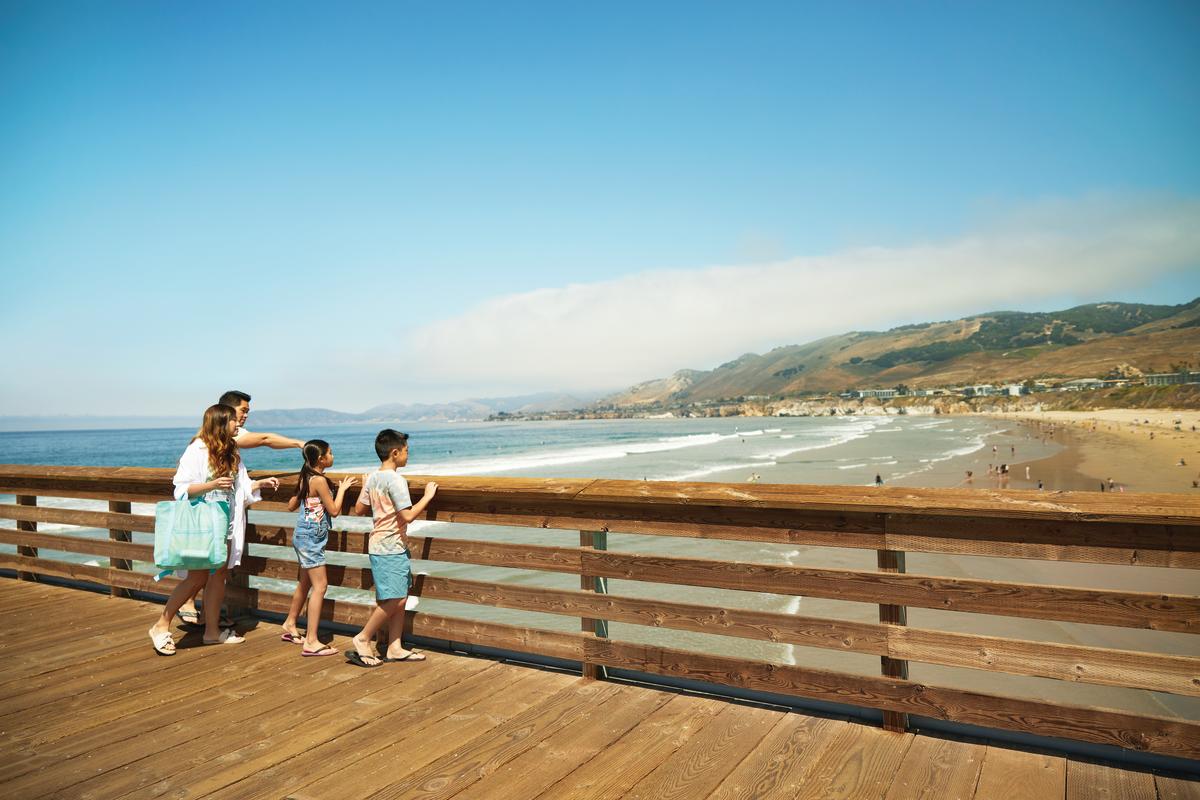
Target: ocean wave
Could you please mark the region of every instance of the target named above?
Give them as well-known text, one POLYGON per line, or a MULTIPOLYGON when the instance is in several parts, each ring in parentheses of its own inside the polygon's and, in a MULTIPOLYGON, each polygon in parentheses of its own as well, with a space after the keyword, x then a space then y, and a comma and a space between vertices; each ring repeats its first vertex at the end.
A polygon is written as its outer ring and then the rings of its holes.
POLYGON ((837 469, 842 470, 852 469, 865 467, 868 465, 865 463, 860 463, 858 464, 853 464, 838 466, 837 469))
POLYGON ((481 458, 426 464, 411 464, 405 469, 408 473, 434 475, 472 475, 507 472, 618 459, 629 456, 671 451, 708 445, 750 434, 730 434, 708 433, 659 438, 651 441, 586 446, 562 450, 535 450, 499 458, 481 458))
POLYGON ((775 461, 763 462, 732 464, 716 465, 675 475, 656 478, 654 480, 673 481, 692 481, 706 476, 739 469, 752 469, 775 465, 775 461))

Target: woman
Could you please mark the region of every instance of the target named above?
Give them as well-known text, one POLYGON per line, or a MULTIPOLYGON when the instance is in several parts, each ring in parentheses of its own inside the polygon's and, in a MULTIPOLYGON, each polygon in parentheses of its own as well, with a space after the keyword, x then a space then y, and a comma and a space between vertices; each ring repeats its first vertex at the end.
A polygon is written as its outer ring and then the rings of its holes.
POLYGON ((277 488, 278 480, 272 477, 258 482, 250 480, 234 440, 237 421, 235 409, 219 403, 206 409, 201 428, 182 455, 174 478, 175 498, 181 500, 203 496, 205 501, 227 504, 230 520, 227 536, 229 558, 226 565, 210 574, 196 569, 188 572, 172 593, 158 620, 148 631, 156 653, 166 656, 175 654, 175 646, 170 634, 170 622, 179 608, 202 585, 205 590, 205 619, 204 644, 236 644, 244 641, 232 628, 220 629, 219 620, 228 568, 239 564, 244 546, 246 507, 261 499, 259 491, 261 487, 277 488))

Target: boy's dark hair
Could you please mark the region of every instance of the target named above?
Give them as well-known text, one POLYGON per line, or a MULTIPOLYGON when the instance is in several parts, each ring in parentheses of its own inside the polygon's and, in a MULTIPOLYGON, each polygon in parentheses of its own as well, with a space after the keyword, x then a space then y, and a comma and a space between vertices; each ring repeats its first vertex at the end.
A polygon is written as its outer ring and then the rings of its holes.
POLYGON ((226 405, 236 409, 239 404, 244 401, 248 403, 252 400, 249 394, 236 390, 228 390, 219 399, 218 404, 226 405))
POLYGON ((397 449, 402 449, 407 445, 408 435, 393 429, 383 429, 377 435, 375 442, 375 450, 378 457, 381 462, 388 458, 392 450, 397 449))

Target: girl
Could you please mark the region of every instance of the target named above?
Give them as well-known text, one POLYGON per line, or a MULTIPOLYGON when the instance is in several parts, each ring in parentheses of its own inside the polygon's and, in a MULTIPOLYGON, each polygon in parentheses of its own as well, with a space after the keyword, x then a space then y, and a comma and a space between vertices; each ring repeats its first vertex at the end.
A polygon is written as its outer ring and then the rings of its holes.
POLYGON ((288 510, 300 510, 294 529, 293 544, 299 560, 298 585, 293 596, 288 616, 283 625, 282 641, 303 644, 301 656, 331 656, 339 653, 335 648, 323 645, 318 638, 319 622, 327 585, 325 550, 332 519, 341 513, 346 491, 356 483, 354 478, 343 479, 338 484, 336 497, 332 496, 329 480, 323 472, 334 464, 332 449, 326 441, 315 439, 305 443, 302 449, 304 463, 301 470, 296 494, 289 500, 288 510), (307 634, 302 638, 297 629, 297 620, 303 608, 311 587, 312 592, 307 604, 307 634))
POLYGON ((218 404, 206 409, 200 429, 182 455, 174 478, 175 498, 181 500, 204 496, 205 502, 224 503, 229 510, 230 526, 226 536, 230 555, 227 564, 210 574, 200 570, 188 571, 172 593, 158 620, 148 631, 154 648, 159 655, 175 655, 175 645, 170 634, 170 620, 186 600, 202 585, 205 589, 204 615, 205 619, 204 644, 236 644, 244 641, 232 628, 220 628, 220 611, 229 567, 239 564, 244 544, 246 506, 261 499, 259 491, 262 487, 277 488, 278 480, 272 477, 258 482, 250 480, 235 443, 236 413, 232 407, 218 404))

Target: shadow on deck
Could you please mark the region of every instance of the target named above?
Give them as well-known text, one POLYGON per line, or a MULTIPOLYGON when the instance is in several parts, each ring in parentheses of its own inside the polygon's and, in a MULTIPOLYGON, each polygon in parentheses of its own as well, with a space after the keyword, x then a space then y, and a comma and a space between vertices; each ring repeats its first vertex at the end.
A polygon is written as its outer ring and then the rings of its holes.
POLYGON ((502 798, 680 797, 817 798, 1200 798, 1200 782, 983 743, 885 731, 865 724, 615 682, 584 680, 574 674, 453 653, 431 652, 428 661, 360 670, 339 657, 301 658, 299 647, 281 642, 278 626, 256 619, 243 645, 202 647, 196 633, 184 637, 174 658, 155 657, 145 631, 160 608, 151 603, 0 577, 0 794, 14 798, 220 797, 253 798, 409 797, 502 798))

